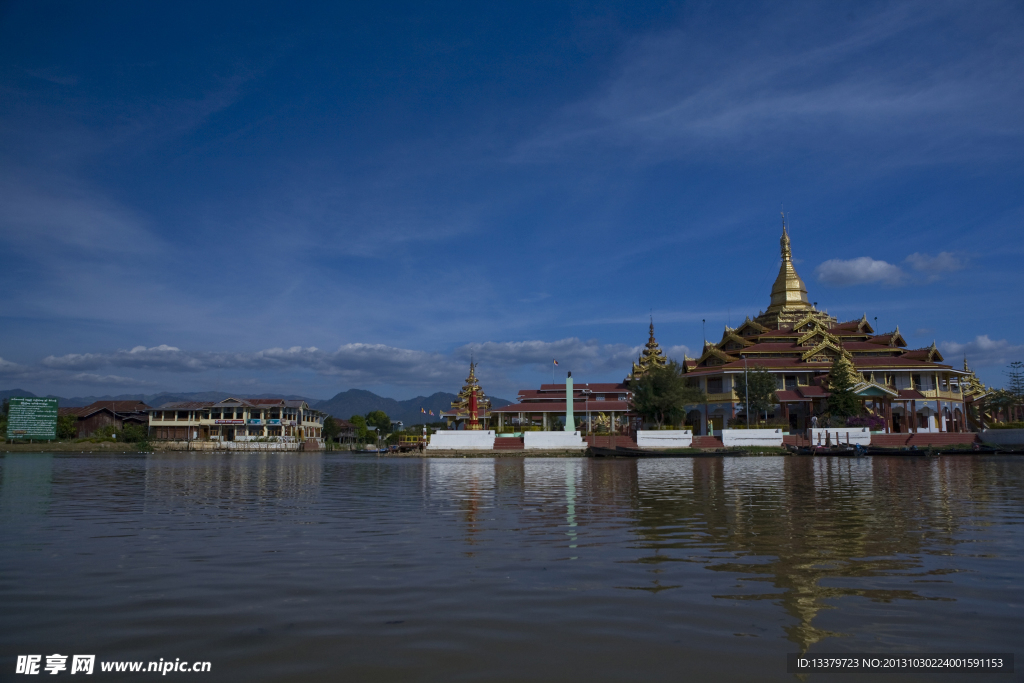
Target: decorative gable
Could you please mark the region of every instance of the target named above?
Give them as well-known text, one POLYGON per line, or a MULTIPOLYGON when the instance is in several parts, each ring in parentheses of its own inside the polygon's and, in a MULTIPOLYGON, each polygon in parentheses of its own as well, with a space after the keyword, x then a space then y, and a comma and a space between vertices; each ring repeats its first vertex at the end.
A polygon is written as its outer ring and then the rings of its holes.
POLYGON ((826 339, 814 347, 802 354, 801 359, 806 362, 826 362, 838 355, 842 355, 848 358, 852 358, 851 354, 845 349, 829 340, 826 339))

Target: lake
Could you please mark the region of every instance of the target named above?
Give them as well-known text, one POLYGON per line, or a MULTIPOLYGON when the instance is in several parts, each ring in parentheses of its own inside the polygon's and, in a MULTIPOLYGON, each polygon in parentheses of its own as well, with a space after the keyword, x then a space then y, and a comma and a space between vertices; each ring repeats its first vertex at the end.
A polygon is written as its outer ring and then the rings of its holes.
MULTIPOLYGON (((583 458, 394 458, 323 453, 161 453, 145 455, 6 454, 0 465, 0 679, 33 680, 14 674, 17 655, 96 654, 96 679, 153 680, 157 673, 102 673, 106 661, 209 661, 211 673, 168 673, 169 678, 218 681, 795 681, 786 671, 786 653, 1013 653, 1024 634, 1024 458, 990 456, 837 458, 755 457, 590 460, 583 458)), ((1023 680, 1021 662, 1015 674, 950 672, 921 674, 813 673, 798 680, 1023 680)))

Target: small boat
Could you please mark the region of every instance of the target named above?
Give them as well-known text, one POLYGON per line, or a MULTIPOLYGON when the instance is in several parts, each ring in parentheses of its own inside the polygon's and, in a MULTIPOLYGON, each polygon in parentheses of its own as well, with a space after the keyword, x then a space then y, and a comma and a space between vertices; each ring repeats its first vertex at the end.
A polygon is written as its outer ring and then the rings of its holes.
POLYGON ((585 453, 590 457, 609 457, 632 458, 648 457, 661 458, 684 458, 710 456, 740 456, 747 454, 743 451, 719 450, 715 451, 698 451, 683 453, 653 450, 622 448, 605 448, 590 446, 585 453))
POLYGON ((860 456, 866 454, 866 450, 862 447, 846 447, 848 446, 834 447, 815 446, 813 447, 794 447, 789 451, 796 455, 829 456, 860 456))

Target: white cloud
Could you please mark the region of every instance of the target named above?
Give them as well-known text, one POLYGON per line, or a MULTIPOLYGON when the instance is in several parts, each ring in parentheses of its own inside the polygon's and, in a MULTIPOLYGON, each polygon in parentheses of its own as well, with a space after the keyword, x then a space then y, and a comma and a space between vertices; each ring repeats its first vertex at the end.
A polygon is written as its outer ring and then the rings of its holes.
MULTIPOLYGON (((641 347, 567 338, 550 342, 537 340, 466 344, 449 354, 394 347, 382 344, 349 343, 330 351, 300 346, 270 348, 252 352, 225 352, 189 351, 165 344, 151 347, 140 346, 108 353, 73 353, 43 358, 37 366, 23 366, 4 361, 0 362, 0 375, 16 375, 59 382, 90 383, 123 386, 153 385, 151 380, 139 380, 117 374, 101 374, 94 371, 107 368, 147 370, 160 373, 198 375, 222 370, 246 373, 303 370, 353 386, 375 386, 384 385, 431 389, 458 386, 466 375, 468 362, 471 357, 481 364, 490 386, 507 387, 512 382, 506 374, 526 369, 550 369, 552 360, 558 360, 561 369, 593 374, 626 372, 641 351, 641 347)), ((666 350, 670 358, 681 361, 690 349, 685 346, 674 346, 666 350)))
POLYGON ((685 345, 679 345, 670 347, 665 350, 667 357, 671 360, 675 360, 681 363, 684 359, 686 357, 691 355, 691 351, 689 347, 685 345))
POLYGON ((916 271, 932 275, 960 270, 966 266, 966 259, 951 252, 941 252, 933 256, 928 254, 916 252, 908 256, 905 260, 916 271))
POLYGON ((815 271, 818 281, 824 284, 841 287, 861 284, 880 283, 891 285, 900 284, 904 278, 905 274, 899 267, 882 260, 876 260, 870 257, 865 256, 847 260, 839 259, 831 259, 818 266, 815 271))
POLYGON ((603 371, 619 367, 628 368, 632 358, 639 353, 640 348, 621 344, 601 344, 595 340, 584 342, 577 338, 568 338, 552 342, 546 342, 537 340, 516 342, 491 342, 468 344, 458 349, 455 355, 467 359, 471 356, 478 361, 504 367, 532 365, 547 367, 555 360, 566 369, 580 371, 603 371))
POLYGON ((955 362, 955 357, 962 357, 966 354, 968 362, 971 366, 985 366, 1006 365, 1010 362, 1018 360, 1024 360, 1024 345, 1012 345, 1006 339, 998 340, 993 340, 987 335, 979 335, 974 340, 964 343, 945 341, 937 344, 948 362, 955 362))
MULTIPOLYGON (((130 350, 121 350, 107 354, 98 353, 68 354, 61 356, 49 356, 40 361, 43 368, 55 371, 73 371, 94 370, 104 367, 132 368, 174 373, 200 373, 218 370, 270 371, 288 369, 306 369, 321 375, 340 377, 353 384, 391 384, 411 386, 422 386, 449 383, 456 380, 465 370, 463 364, 442 354, 398 348, 380 344, 345 344, 331 352, 312 347, 271 348, 253 352, 224 352, 186 351, 167 345, 148 347, 138 346, 130 350)), ((73 381, 88 381, 74 377, 91 378, 98 382, 126 384, 130 379, 111 375, 104 376, 80 374, 70 377, 73 381)))

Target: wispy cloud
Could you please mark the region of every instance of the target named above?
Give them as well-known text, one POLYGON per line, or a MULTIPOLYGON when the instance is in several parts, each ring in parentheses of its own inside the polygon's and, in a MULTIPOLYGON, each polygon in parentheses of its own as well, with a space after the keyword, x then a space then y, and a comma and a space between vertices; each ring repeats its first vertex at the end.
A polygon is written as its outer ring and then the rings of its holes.
MULTIPOLYGON (((508 376, 523 370, 549 369, 554 359, 565 369, 593 374, 626 372, 642 347, 567 338, 551 342, 536 340, 464 344, 448 354, 376 344, 356 343, 345 344, 332 351, 309 347, 271 348, 249 352, 188 351, 170 345, 144 346, 104 353, 73 353, 47 356, 34 366, 0 360, 0 376, 7 378, 19 377, 122 386, 152 384, 152 379, 137 380, 117 374, 101 374, 96 371, 113 369, 146 371, 150 376, 199 378, 225 370, 262 376, 268 373, 305 371, 351 386, 387 386, 434 389, 457 386, 465 376, 470 358, 482 365, 491 382, 504 389, 513 386, 508 376)), ((667 350, 670 357, 680 360, 690 351, 687 346, 674 346, 667 350)))
MULTIPOLYGON (((999 154, 992 146, 969 148, 962 140, 1021 135, 1021 124, 1010 115, 1024 95, 1017 73, 1024 62, 1024 52, 1012 32, 988 31, 981 49, 960 51, 932 29, 936 22, 948 21, 974 28, 970 9, 953 4, 913 3, 887 4, 880 10, 860 5, 857 20, 848 20, 846 9, 837 5, 804 6, 807 11, 797 13, 769 5, 748 5, 751 19, 723 24, 713 11, 689 13, 683 26, 645 37, 625 52, 613 78, 599 92, 562 110, 541 132, 518 151, 523 160, 537 160, 607 145, 655 158, 730 147, 763 151, 801 146, 834 148, 857 140, 890 158, 916 147, 914 156, 999 154)), ((1013 15, 1010 5, 987 5, 988 11, 1013 15)), ((979 38, 966 29, 959 39, 979 38)))
POLYGON ((1024 345, 1014 345, 1005 339, 993 340, 987 335, 979 335, 974 340, 964 343, 944 341, 937 345, 949 361, 953 357, 966 356, 970 365, 987 366, 1006 365, 1013 361, 1024 360, 1024 345))
POLYGON ((932 282, 941 278, 943 274, 965 269, 967 260, 965 256, 944 251, 932 256, 928 254, 916 252, 908 256, 905 260, 914 270, 927 277, 928 281, 932 282))
POLYGON ((818 281, 824 284, 840 287, 865 284, 880 283, 891 285, 901 284, 905 276, 904 272, 897 266, 882 260, 877 260, 866 256, 847 260, 839 259, 832 259, 824 262, 816 268, 815 273, 818 281))

